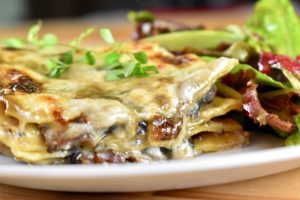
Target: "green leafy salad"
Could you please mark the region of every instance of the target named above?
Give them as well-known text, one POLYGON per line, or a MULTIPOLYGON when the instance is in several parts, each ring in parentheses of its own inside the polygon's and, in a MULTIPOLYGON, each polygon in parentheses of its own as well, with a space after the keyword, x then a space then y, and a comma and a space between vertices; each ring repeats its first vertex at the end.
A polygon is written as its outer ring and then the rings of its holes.
POLYGON ((229 87, 233 90, 225 90, 228 92, 243 99, 243 106, 245 115, 256 123, 250 125, 249 130, 261 125, 269 131, 270 128, 282 137, 286 138, 286 145, 295 145, 300 143, 300 97, 300 24, 299 17, 292 4, 289 0, 261 0, 256 3, 253 14, 242 27, 230 25, 218 29, 208 30, 202 27, 190 27, 168 21, 168 23, 156 18, 152 13, 145 11, 129 13, 129 18, 135 25, 136 29, 134 35, 137 40, 149 41, 158 43, 167 49, 177 54, 194 53, 205 59, 212 60, 222 56, 239 59, 240 64, 235 66, 231 73, 224 77, 220 81, 218 87, 229 87))

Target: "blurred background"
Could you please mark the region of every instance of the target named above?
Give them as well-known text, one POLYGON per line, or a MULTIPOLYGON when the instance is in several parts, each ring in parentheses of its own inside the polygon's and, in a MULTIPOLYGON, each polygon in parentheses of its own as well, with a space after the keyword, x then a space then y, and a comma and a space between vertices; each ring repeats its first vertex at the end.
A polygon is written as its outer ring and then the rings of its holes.
POLYGON ((35 19, 46 19, 69 18, 93 18, 97 17, 101 19, 101 14, 106 20, 107 18, 114 19, 118 17, 117 13, 121 15, 129 10, 151 9, 157 12, 180 12, 188 10, 199 11, 199 12, 214 9, 230 9, 233 7, 240 6, 243 4, 250 4, 254 2, 253 0, 245 0, 241 1, 235 0, 0 0, 0 26, 12 25, 35 19))
MULTIPOLYGON (((229 23, 242 24, 252 12, 254 0, 161 0, 0 0, 0 38, 16 35, 25 34, 28 27, 39 19, 43 20, 46 31, 52 31, 65 38, 72 37, 76 34, 80 33, 82 29, 91 26, 102 27, 107 26, 119 34, 120 37, 127 38, 130 36, 130 25, 127 20, 126 15, 129 10, 152 10, 157 16, 192 25, 197 25, 204 24, 207 28, 221 26, 229 23)), ((299 12, 300 0, 295 0, 294 2, 299 12)))

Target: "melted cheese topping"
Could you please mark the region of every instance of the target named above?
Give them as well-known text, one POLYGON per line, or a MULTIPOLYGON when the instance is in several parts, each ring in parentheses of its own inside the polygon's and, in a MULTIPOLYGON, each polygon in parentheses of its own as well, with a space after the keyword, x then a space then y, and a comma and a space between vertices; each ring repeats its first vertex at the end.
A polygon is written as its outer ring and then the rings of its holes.
MULTIPOLYGON (((213 86, 218 79, 229 72, 237 63, 236 59, 221 58, 209 63, 204 62, 195 55, 189 54, 177 57, 154 44, 142 44, 130 43, 125 47, 133 51, 144 50, 148 56, 150 64, 154 64, 160 68, 160 73, 149 77, 141 78, 132 77, 115 81, 106 81, 104 78, 106 71, 97 70, 95 66, 103 65, 103 50, 97 50, 98 62, 94 67, 80 63, 74 63, 69 70, 64 73, 60 79, 53 79, 46 76, 47 70, 45 64, 49 57, 57 56, 42 51, 24 50, 12 51, 0 49, 0 113, 0 142, 8 147, 13 155, 20 160, 33 163, 52 163, 61 162, 68 157, 72 156, 80 149, 80 157, 90 162, 116 161, 133 158, 137 160, 154 159, 147 150, 161 148, 166 148, 172 151, 172 158, 183 158, 195 155, 188 141, 191 136, 204 130, 203 128, 213 118, 241 108, 241 100, 216 98, 209 104, 201 108, 196 118, 190 116, 191 111, 213 86)), ((209 127, 216 127, 208 130, 218 131, 221 125, 213 122, 209 127)))

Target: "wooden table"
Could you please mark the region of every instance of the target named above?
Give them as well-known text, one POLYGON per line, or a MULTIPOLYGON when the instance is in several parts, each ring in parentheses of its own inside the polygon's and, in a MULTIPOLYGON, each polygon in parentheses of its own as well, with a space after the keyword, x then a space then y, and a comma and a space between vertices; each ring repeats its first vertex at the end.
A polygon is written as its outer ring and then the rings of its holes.
POLYGON ((83 199, 89 200, 104 199, 137 200, 139 199, 144 200, 148 199, 155 200, 192 200, 196 199, 207 200, 252 200, 256 199, 263 200, 293 200, 300 199, 300 169, 296 169, 288 172, 257 179, 229 184, 207 187, 191 189, 172 191, 149 192, 139 193, 114 193, 116 194, 109 193, 105 194, 97 193, 77 193, 57 192, 33 190, 0 185, 0 200, 32 200, 36 199, 45 200, 70 200, 83 199))
MULTIPOLYGON (((184 199, 188 200, 197 199, 203 199, 236 200, 241 199, 245 200, 260 199, 285 200, 300 199, 300 169, 296 169, 291 171, 275 175, 270 176, 247 181, 216 186, 182 190, 138 193, 99 194, 77 193, 43 191, 19 188, 4 185, 0 185, 0 199, 7 200, 12 199, 16 200, 21 199, 29 200, 34 199, 50 200, 59 199, 85 199, 89 200, 98 199, 126 199, 130 200, 141 199, 152 199, 163 200, 184 199)), ((94 25, 97 27, 107 27, 111 28, 115 36, 119 40, 129 40, 131 30, 130 25, 124 21, 123 23, 116 21, 107 23, 103 22, 93 23, 98 21, 94 19, 89 21, 74 21, 76 20, 46 22, 44 32, 50 32, 57 33, 62 40, 68 40, 75 37, 85 28, 94 25)), ((172 15, 172 19, 177 20, 191 24, 205 24, 209 27, 217 27, 228 23, 241 24, 245 21, 246 17, 251 13, 251 8, 247 7, 239 7, 226 11, 219 11, 214 13, 203 11, 184 13, 178 13, 172 15)), ((0 38, 4 38, 14 36, 25 35, 28 26, 23 26, 15 27, 0 30, 0 38)), ((94 33, 86 42, 95 44, 95 40, 100 42, 99 36, 94 33)), ((169 17, 171 13, 159 14, 163 17, 169 17)))

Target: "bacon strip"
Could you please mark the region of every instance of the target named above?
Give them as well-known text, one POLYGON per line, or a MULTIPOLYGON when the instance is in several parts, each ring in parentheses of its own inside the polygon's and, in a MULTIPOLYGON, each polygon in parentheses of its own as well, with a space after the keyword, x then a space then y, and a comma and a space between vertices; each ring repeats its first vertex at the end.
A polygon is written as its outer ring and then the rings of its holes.
POLYGON ((278 129, 285 132, 291 132, 293 129, 293 125, 291 122, 282 120, 275 114, 271 114, 266 111, 262 106, 259 99, 258 98, 257 90, 256 90, 258 86, 255 82, 251 81, 250 80, 247 84, 247 88, 243 96, 243 106, 244 110, 248 113, 248 116, 252 118, 255 122, 260 124, 261 125, 265 125, 267 124, 274 128, 278 129))

